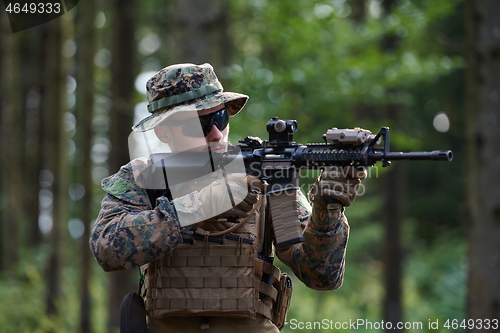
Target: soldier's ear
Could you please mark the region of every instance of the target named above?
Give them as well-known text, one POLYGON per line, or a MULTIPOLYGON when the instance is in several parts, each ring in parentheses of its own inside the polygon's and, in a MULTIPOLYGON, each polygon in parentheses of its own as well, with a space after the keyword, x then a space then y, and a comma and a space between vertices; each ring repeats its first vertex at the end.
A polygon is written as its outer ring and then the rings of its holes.
POLYGON ((168 127, 167 126, 157 125, 158 126, 154 127, 154 132, 161 142, 169 144, 171 140, 171 134, 168 127))

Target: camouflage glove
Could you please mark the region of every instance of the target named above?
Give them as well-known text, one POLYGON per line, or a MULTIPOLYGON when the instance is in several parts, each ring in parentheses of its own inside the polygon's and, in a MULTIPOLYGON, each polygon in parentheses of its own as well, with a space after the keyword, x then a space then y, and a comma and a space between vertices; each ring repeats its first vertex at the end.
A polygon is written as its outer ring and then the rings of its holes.
POLYGON ((185 226, 200 222, 216 216, 229 216, 246 217, 252 209, 255 202, 257 202, 257 194, 255 190, 249 189, 249 182, 250 180, 246 174, 230 174, 225 178, 219 179, 210 184, 199 191, 194 191, 184 196, 171 200, 176 210, 181 226, 185 226), (233 208, 233 202, 238 204, 233 208))
POLYGON ((309 193, 310 201, 313 202, 321 198, 326 203, 325 197, 330 197, 339 201, 341 205, 345 207, 350 206, 355 199, 361 180, 367 178, 367 173, 364 167, 347 166, 343 167, 338 166, 334 166, 325 169, 314 185, 309 193))
POLYGON ((247 217, 252 209, 254 204, 258 202, 257 196, 258 194, 256 190, 249 188, 246 197, 239 204, 223 213, 218 215, 220 217, 228 217, 232 216, 241 217, 247 217))

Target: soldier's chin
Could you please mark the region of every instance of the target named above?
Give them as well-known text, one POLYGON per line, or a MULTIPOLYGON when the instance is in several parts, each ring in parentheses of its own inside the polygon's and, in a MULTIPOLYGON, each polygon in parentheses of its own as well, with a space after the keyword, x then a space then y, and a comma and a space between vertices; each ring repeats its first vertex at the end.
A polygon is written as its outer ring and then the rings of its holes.
POLYGON ((211 148, 211 152, 218 153, 223 153, 227 152, 227 147, 225 146, 217 146, 219 147, 211 148))
POLYGON ((185 149, 182 151, 187 152, 208 152, 223 153, 227 151, 228 143, 229 142, 220 142, 216 143, 211 143, 207 145, 207 144, 192 147, 188 149, 185 149))
POLYGON ((209 147, 212 153, 213 152, 218 153, 222 153, 227 152, 228 144, 228 142, 220 142, 216 143, 210 143, 209 147))
POLYGON ((182 153, 184 152, 189 153, 208 152, 209 149, 207 145, 205 144, 203 145, 187 147, 184 147, 184 148, 180 150, 176 150, 175 153, 182 153))

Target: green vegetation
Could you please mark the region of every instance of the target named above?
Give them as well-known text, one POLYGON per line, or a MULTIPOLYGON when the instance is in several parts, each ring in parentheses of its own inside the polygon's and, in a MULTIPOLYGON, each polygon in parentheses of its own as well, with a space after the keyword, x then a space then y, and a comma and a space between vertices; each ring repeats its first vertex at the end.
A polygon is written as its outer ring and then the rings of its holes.
MULTIPOLYGON (((409 329, 405 332, 427 332, 429 322, 465 318, 467 264, 465 226, 462 207, 464 202, 464 111, 464 0, 411 0, 390 1, 390 8, 379 0, 293 0, 232 0, 227 2, 228 20, 227 31, 232 41, 231 60, 216 70, 226 90, 249 94, 250 100, 244 111, 231 120, 230 142, 234 143, 248 135, 266 137, 265 122, 273 116, 299 120, 299 129, 294 138, 299 143, 320 142, 327 128, 363 127, 375 132, 382 126, 390 126, 395 150, 431 150, 452 149, 456 157, 453 163, 418 162, 404 165, 404 192, 391 195, 404 197, 404 217, 401 224, 401 240, 403 257, 402 282, 402 317, 405 322, 422 322, 423 330, 409 329), (433 125, 436 115, 444 113, 449 122, 449 130, 433 125)), ((314 322, 326 319, 341 323, 359 319, 375 322, 383 321, 384 279, 385 264, 381 249, 385 243, 382 204, 384 179, 388 171, 378 166, 371 169, 362 194, 346 212, 351 226, 344 285, 336 291, 319 292, 306 288, 294 276, 294 292, 288 320, 314 322)), ((77 332, 79 328, 80 292, 80 257, 82 246, 87 240, 63 229, 66 259, 62 263, 62 298, 56 302, 61 315, 53 318, 46 316, 46 272, 51 252, 44 235, 37 246, 28 245, 29 230, 37 223, 27 223, 27 216, 21 214, 20 238, 17 265, 0 272, 0 332, 77 332)), ((101 3, 94 22, 98 34, 96 57, 94 131, 93 143, 94 211, 98 210, 103 193, 98 187, 98 180, 118 170, 108 170, 109 139, 110 78, 111 9, 101 3)), ((147 1, 139 4, 136 34, 139 72, 155 71, 174 62, 171 48, 176 44, 169 34, 181 28, 172 23, 175 7, 162 1, 147 1)), ((90 283, 92 328, 99 333, 107 332, 109 276, 93 263, 90 283)), ((68 102, 67 121, 70 151, 66 167, 76 174, 82 159, 81 152, 73 140, 72 117, 75 107, 68 102)), ((292 329, 288 324, 282 332, 333 332, 331 329, 292 329)), ((28 31, 12 36, 21 45, 32 38, 28 31)), ((65 51, 75 39, 69 27, 64 38, 65 51)), ((146 101, 143 94, 135 91, 133 100, 138 104, 146 101)), ((71 199, 68 215, 74 217, 76 199, 71 199)), ((68 14, 64 26, 73 27, 74 17, 68 14)), ((6 211, 6 194, 2 193, 1 210, 6 211)), ((315 180, 313 175, 302 181, 306 185, 315 180)), ((75 96, 69 89, 66 96, 70 102, 75 96)), ((3 246, 2 256, 7 257, 10 251, 3 246)), ((373 332, 378 330, 360 328, 359 331, 373 332)), ((431 332, 449 331, 442 328, 431 332)), ((66 60, 73 59, 70 51, 66 60)))

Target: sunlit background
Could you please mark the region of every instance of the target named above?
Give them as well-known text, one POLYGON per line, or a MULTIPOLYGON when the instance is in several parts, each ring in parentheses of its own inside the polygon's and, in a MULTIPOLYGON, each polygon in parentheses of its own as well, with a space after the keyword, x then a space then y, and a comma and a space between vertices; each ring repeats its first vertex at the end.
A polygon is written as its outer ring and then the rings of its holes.
MULTIPOLYGON (((231 120, 231 143, 250 135, 267 139, 265 124, 272 116, 298 120, 299 129, 294 138, 298 143, 321 142, 326 129, 362 127, 376 132, 383 126, 390 126, 393 151, 454 150, 454 162, 394 162, 390 168, 373 167, 354 205, 345 210, 351 226, 344 285, 338 290, 326 292, 311 291, 294 278, 294 292, 288 321, 312 322, 326 319, 341 323, 361 319, 379 323, 389 317, 408 322, 422 323, 426 332, 430 321, 467 318, 467 227, 465 201, 465 97, 466 71, 465 0, 432 0, 282 0, 152 1, 123 1, 130 13, 105 0, 79 6, 50 23, 14 34, 10 33, 6 13, 0 13, 2 26, 3 64, 13 65, 0 76, 9 79, 9 103, 2 106, 2 127, 23 129, 22 148, 4 147, 2 164, 13 157, 22 168, 2 168, 2 243, 0 273, 0 332, 117 332, 117 319, 115 281, 83 253, 88 250, 88 234, 98 212, 104 192, 100 188, 101 180, 118 171, 119 166, 138 155, 130 125, 148 115, 145 82, 159 69, 178 62, 211 63, 226 91, 240 92, 251 96, 245 109, 231 120), (47 147, 44 129, 50 130, 43 115, 48 112, 43 79, 47 67, 37 55, 48 35, 60 34, 59 44, 49 52, 60 55, 61 101, 59 127, 59 142, 47 147), (27 118, 11 126, 7 110, 15 110, 27 118), (90 105, 82 111, 83 87, 92 88, 90 105), (10 180, 25 179, 23 187, 10 197, 10 180), (89 132, 82 132, 82 115, 90 114, 89 132), (90 260, 87 279, 81 278, 84 260, 90 260), (94 37, 89 45, 81 31, 92 31, 94 37), (89 169, 90 183, 84 183, 80 175, 89 169), (82 79, 86 71, 93 74, 90 84, 82 79), (47 289, 53 278, 57 280, 57 287, 47 289), (14 81, 13 70, 24 74, 14 81), (28 209, 22 199, 30 198, 28 209), (52 266, 54 256, 61 262, 52 266), (89 206, 81 206, 88 196, 89 206), (111 134, 119 126, 120 134, 111 134), (86 153, 84 143, 91 143, 86 153), (25 161, 37 161, 26 166, 25 161)), ((331 328, 293 329, 288 324, 282 332, 302 331, 329 332, 331 328)), ((309 173, 300 180, 305 191, 318 174, 309 173)), ((130 285, 136 286, 138 275, 126 275, 130 285)), ((496 104, 499 92, 492 91, 487 98, 496 104)), ((492 36, 500 37, 500 29, 492 31, 492 36)), ((442 326, 434 332, 449 332, 442 326)), ((378 331, 361 327, 359 331, 378 331)), ((414 328, 405 332, 422 332, 414 328)), ((117 290, 125 294, 132 290, 117 290)), ((453 331, 465 331, 462 326, 453 331)))

